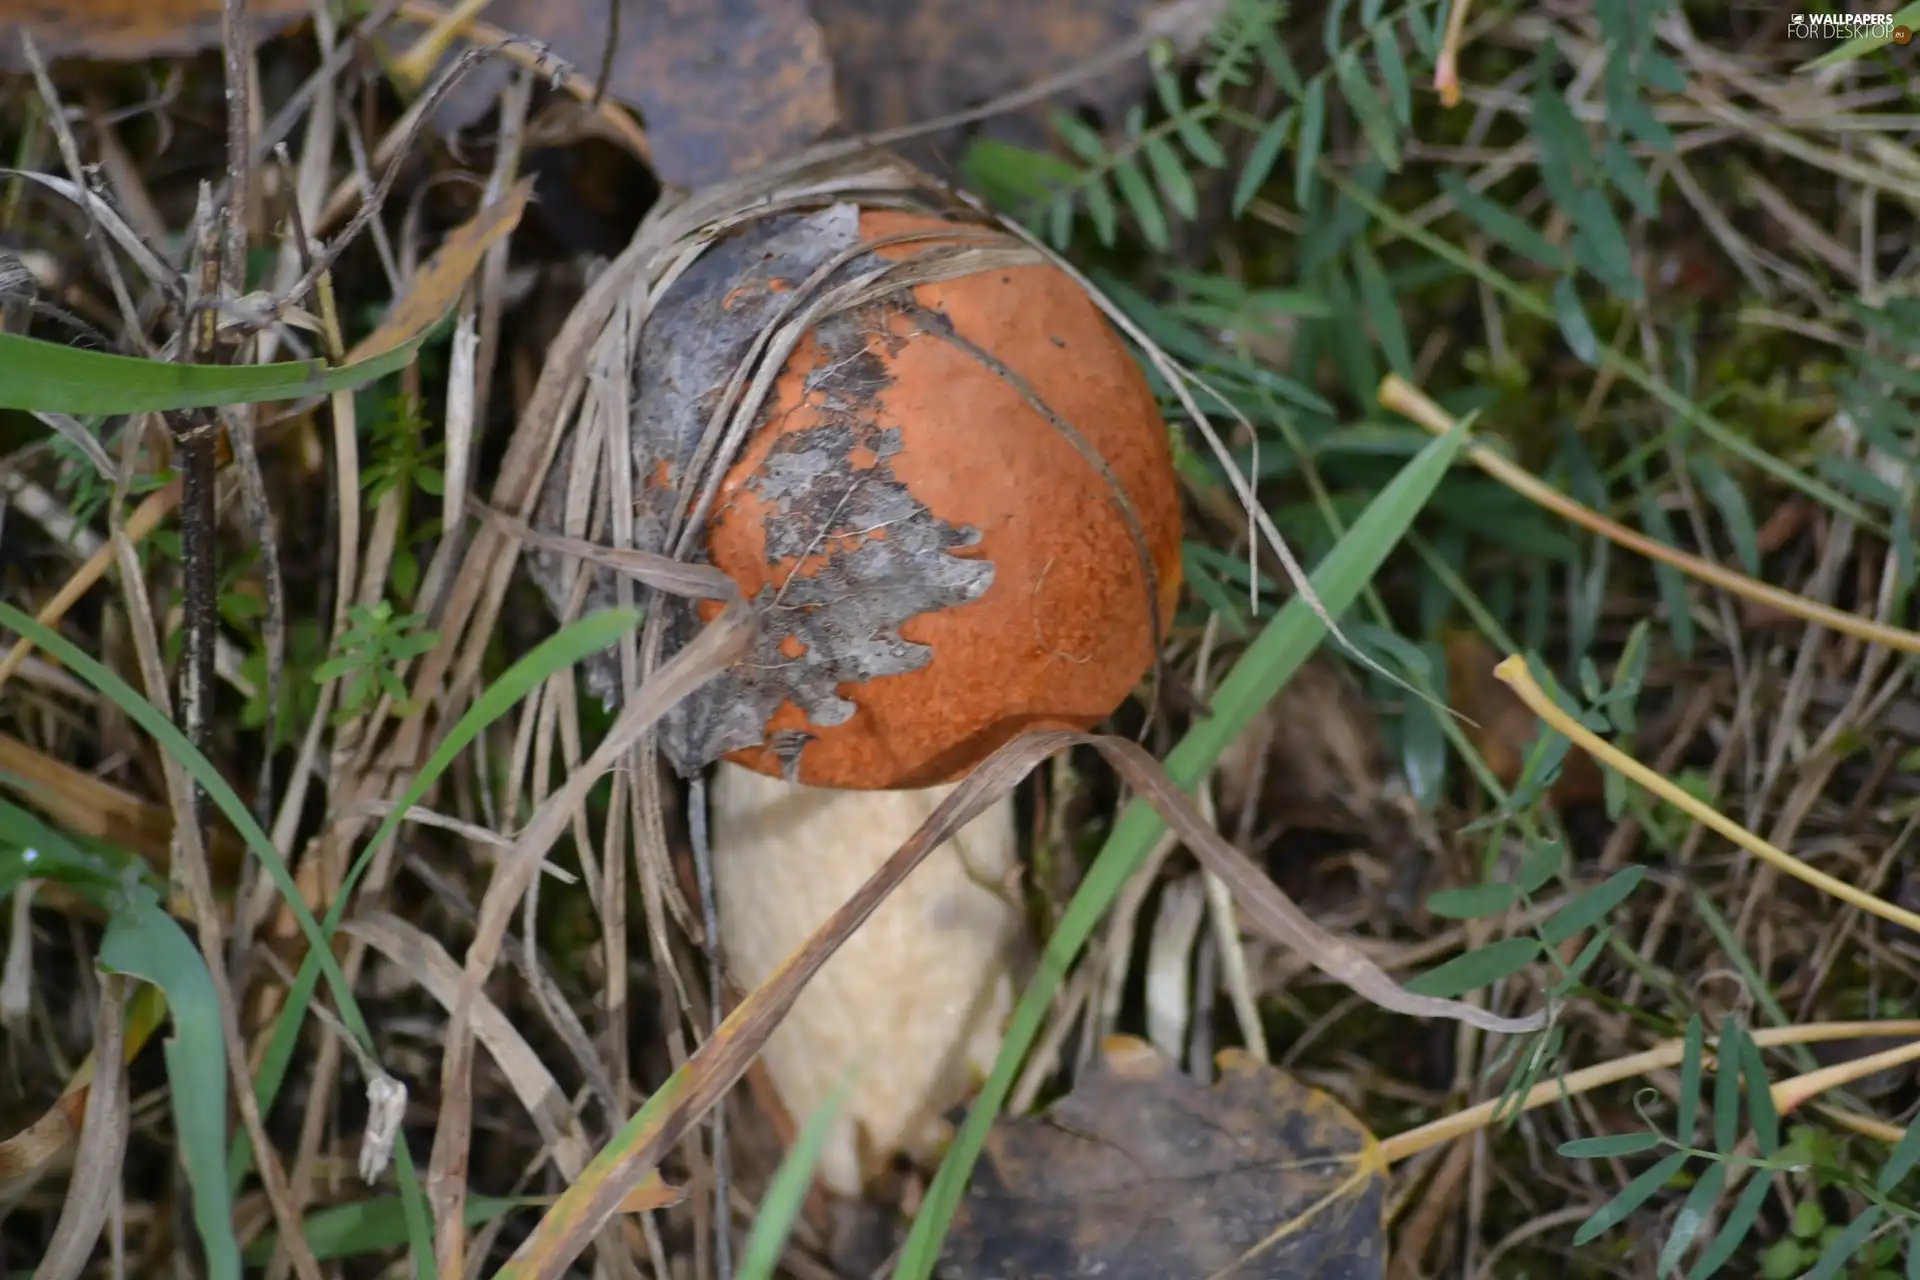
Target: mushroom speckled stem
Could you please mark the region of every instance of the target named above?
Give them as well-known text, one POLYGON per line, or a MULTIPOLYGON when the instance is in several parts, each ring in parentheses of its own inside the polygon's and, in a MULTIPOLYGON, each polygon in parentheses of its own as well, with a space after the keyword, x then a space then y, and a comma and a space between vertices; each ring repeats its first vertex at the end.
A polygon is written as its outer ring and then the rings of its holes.
MULTIPOLYGON (((817 1177, 832 1192, 855 1196, 895 1153, 925 1159, 944 1137, 943 1117, 992 1066, 1014 993, 1015 970, 1023 953, 1021 912, 1008 887, 1017 864, 1011 795, 1000 800, 927 858, 823 967, 767 1042, 763 1058, 775 1091, 794 1122, 801 1123, 854 1071, 856 1081, 823 1149, 817 1177)), ((848 791, 800 786, 723 761, 710 783, 711 838, 721 946, 730 979, 745 991, 763 981, 931 815, 953 786, 904 791, 848 791)))

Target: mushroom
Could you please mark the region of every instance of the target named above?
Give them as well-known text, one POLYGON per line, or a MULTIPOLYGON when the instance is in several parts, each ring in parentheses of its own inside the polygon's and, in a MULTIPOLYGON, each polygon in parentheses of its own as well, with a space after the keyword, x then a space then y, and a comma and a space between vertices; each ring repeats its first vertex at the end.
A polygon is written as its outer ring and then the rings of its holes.
MULTIPOLYGON (((810 202, 787 185, 693 225, 645 266, 660 285, 630 350, 627 323, 608 325, 597 360, 631 364, 633 546, 708 562, 730 576, 757 615, 757 649, 679 703, 660 725, 660 749, 683 777, 714 765, 710 828, 722 956, 740 988, 756 987, 873 873, 982 759, 1028 729, 1089 729, 1110 715, 1149 671, 1181 586, 1181 512, 1167 428, 1147 379, 1092 297, 1042 251, 999 227, 936 213, 925 181, 902 169, 823 179, 810 202)), ((1005 798, 927 858, 813 980, 766 1048, 767 1071, 788 1112, 802 1121, 851 1066, 865 1071, 820 1166, 824 1185, 850 1195, 891 1155, 926 1155, 946 1111, 997 1052, 1021 940, 1012 803, 1005 798)), ((717 602, 656 598, 649 624, 669 655, 719 612, 717 602)), ((535 524, 566 533, 569 486, 596 464, 573 444, 550 470, 535 524)), ((571 604, 572 566, 535 549, 532 570, 557 612, 571 604)), ((621 691, 611 655, 588 664, 590 684, 611 702, 621 691)), ((612 597, 611 574, 592 571, 589 603, 612 597)), ((622 398, 598 393, 580 413, 589 417, 622 398)))
MULTIPOLYGON (((958 779, 1023 730, 1091 727, 1111 714, 1149 670, 1181 586, 1181 512, 1167 428, 1146 377, 1099 307, 1070 274, 1006 231, 917 212, 841 203, 751 220, 702 250, 655 301, 639 336, 631 430, 635 546, 705 559, 726 573, 755 608, 761 635, 753 655, 676 706, 661 729, 661 747, 683 776, 722 758, 809 785, 856 789, 918 788, 958 779), (729 388, 754 387, 733 427, 723 432, 729 388)), ((660 603, 668 654, 719 613, 718 601, 660 603)), ((580 463, 569 456, 551 468, 535 524, 564 533, 568 486, 580 463)), ((557 612, 569 606, 570 565, 536 550, 533 570, 557 612)), ((590 667, 590 681, 609 701, 619 695, 618 666, 610 655, 590 667)), ((597 570, 589 601, 611 601, 611 574, 597 570)))

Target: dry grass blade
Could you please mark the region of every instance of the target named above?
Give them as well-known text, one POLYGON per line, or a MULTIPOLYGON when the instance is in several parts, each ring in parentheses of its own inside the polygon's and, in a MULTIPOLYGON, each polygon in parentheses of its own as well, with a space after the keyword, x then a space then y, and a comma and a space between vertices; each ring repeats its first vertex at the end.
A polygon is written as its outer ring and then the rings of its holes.
MULTIPOLYGON (((0 1185, 17 1192, 23 1180, 44 1175, 72 1147, 80 1132, 97 1065, 97 1048, 82 1061, 53 1105, 35 1122, 0 1143, 0 1185)), ((128 1009, 121 1045, 121 1061, 123 1065, 139 1053, 166 1015, 165 1000, 156 988, 138 985, 128 1009)))
POLYGON ((1816 869, 1739 825, 1658 773, 1609 744, 1559 709, 1533 679, 1523 657, 1513 654, 1495 668, 1494 675, 1514 690, 1534 713, 1584 751, 1765 862, 1844 903, 1920 934, 1920 915, 1816 869))
MULTIPOLYGON (((1469 458, 1486 473, 1544 509, 1613 542, 1720 589, 1786 614, 1872 643, 1908 653, 1920 653, 1920 633, 1886 625, 1769 585, 1651 539, 1565 496, 1485 445, 1470 442, 1466 447, 1469 458)), ((1380 406, 1402 414, 1434 434, 1444 434, 1456 425, 1454 417, 1398 375, 1387 375, 1377 392, 1380 406)))
POLYGON ((1161 764, 1137 743, 1111 735, 1064 735, 1071 738, 1054 749, 1081 744, 1094 746, 1175 832, 1207 870, 1220 878, 1232 891, 1249 924, 1271 939, 1307 957, 1319 970, 1378 1007, 1412 1016, 1453 1019, 1495 1033, 1522 1034, 1546 1027, 1549 1016, 1544 1011, 1521 1018, 1507 1018, 1458 1001, 1409 993, 1360 949, 1317 924, 1266 876, 1247 855, 1228 843, 1205 819, 1192 799, 1175 785, 1161 764))
POLYGON ((94 223, 139 266, 152 282, 166 292, 171 300, 178 301, 183 294, 179 274, 166 264, 128 223, 104 196, 85 190, 77 183, 48 173, 12 168, 0 168, 0 175, 10 179, 32 181, 65 198, 83 210, 94 223))
POLYGON ((693 691, 722 673, 747 653, 755 630, 745 603, 736 601, 630 697, 618 720, 587 762, 540 806, 510 851, 501 858, 485 896, 446 1034, 442 1078, 442 1102, 428 1179, 428 1193, 435 1211, 436 1253, 444 1280, 459 1280, 465 1269, 465 1169, 471 1132, 473 1017, 479 987, 493 967, 517 907, 546 855, 592 787, 655 722, 693 691))
MULTIPOLYGON (((106 841, 139 853, 164 875, 171 860, 172 817, 165 809, 5 734, 0 734, 0 787, 11 791, 69 832, 106 841)), ((217 881, 226 882, 243 860, 242 846, 225 827, 213 830, 210 854, 217 881)))
MULTIPOLYGON (((104 544, 80 566, 35 616, 43 626, 53 627, 99 582, 113 562, 115 554, 111 546, 104 544)), ((182 490, 181 482, 176 479, 147 496, 125 522, 125 535, 136 544, 151 533, 179 502, 182 490)), ((28 638, 20 637, 0 661, 0 686, 4 686, 34 649, 28 638)))
POLYGON ((572 557, 613 570, 643 584, 687 599, 728 600, 738 594, 736 585, 723 572, 705 565, 688 563, 643 550, 608 547, 586 540, 543 533, 514 517, 496 510, 477 499, 469 499, 467 506, 514 539, 529 546, 572 557))
MULTIPOLYGON (((556 1166, 569 1179, 578 1177, 590 1156, 587 1140, 566 1095, 531 1045, 502 1011, 483 995, 476 995, 472 1017, 474 1034, 503 1072, 551 1151, 556 1166)), ((343 923, 342 932, 367 942, 421 985, 442 1006, 450 1011, 459 999, 462 969, 437 940, 391 913, 377 912, 343 923)))
MULTIPOLYGON (((1536 1085, 1515 1102, 1497 1097, 1381 1141, 1382 1158, 1390 1165, 1522 1112, 1681 1064, 1685 1051, 1685 1041, 1677 1038, 1662 1042, 1644 1051, 1584 1068, 1536 1085)), ((1765 1048, 1872 1037, 1912 1036, 1920 1033, 1920 1020, 1873 1022, 1843 1022, 1757 1029, 1749 1033, 1755 1045, 1765 1048)), ((1887 1054, 1899 1054, 1911 1061, 1912 1044, 1861 1060, 1875 1063, 1861 1075, 1887 1066, 1887 1054)), ((1772 1087, 1777 1106, 1785 1098, 1800 1103, 1819 1089, 1808 1089, 1796 1096, 1781 1092, 1797 1082, 1790 1079, 1772 1087)), ((1838 1073, 1822 1086, 1829 1089, 1856 1077, 1846 1073, 1859 1067, 1855 1061, 1827 1069, 1838 1073)))
POLYGON ((1920 1060, 1920 1039, 1905 1044, 1814 1070, 1773 1084, 1769 1091, 1779 1114, 1788 1114, 1815 1096, 1862 1080, 1879 1072, 1891 1070, 1920 1060))
POLYGON ((125 1041, 124 1002, 127 980, 117 975, 102 974, 97 1014, 98 1036, 94 1052, 96 1057, 115 1066, 94 1080, 88 1092, 73 1174, 47 1249, 34 1273, 38 1280, 72 1280, 86 1268, 118 1187, 130 1128, 124 1057, 125 1041))
POLYGON ((1135 743, 1111 735, 1037 730, 1014 739, 978 766, 942 803, 915 834, 766 981, 747 996, 717 1031, 594 1160, 497 1275, 496 1280, 558 1280, 584 1246, 674 1145, 744 1076, 771 1033, 825 962, 929 853, 1016 786, 1041 762, 1075 746, 1092 746, 1103 754, 1192 848, 1203 863, 1239 894, 1250 922, 1286 945, 1302 948, 1318 968, 1382 1007, 1419 1016, 1456 1019, 1488 1030, 1521 1034, 1546 1025, 1544 1013, 1512 1020, 1454 1001, 1409 994, 1360 951, 1313 923, 1241 853, 1208 827, 1193 800, 1173 784, 1158 761, 1135 743))
MULTIPOLYGON (((529 1042, 502 1011, 483 995, 477 996, 473 1014, 474 1034, 506 1077, 539 1132, 555 1166, 569 1182, 580 1176, 592 1154, 590 1143, 568 1098, 529 1042)), ((449 1012, 460 997, 462 969, 440 943, 411 924, 389 913, 377 912, 342 924, 342 932, 370 945, 415 980, 449 1012)), ((658 1208, 680 1203, 683 1192, 664 1184, 657 1174, 638 1188, 645 1207, 658 1208)), ((633 1273, 623 1240, 605 1236, 599 1242, 602 1262, 614 1276, 633 1273)))
POLYGON ((918 831, 765 982, 746 996, 715 1033, 592 1162, 497 1275, 496 1280, 557 1279, 626 1196, 749 1069, 767 1039, 811 979, 839 947, 932 851, 1019 783, 1035 765, 1080 735, 1044 733, 1018 738, 987 759, 953 791, 918 831))
POLYGON ((379 326, 347 353, 349 364, 399 348, 442 318, 456 302, 477 270, 488 249, 518 226, 532 191, 533 178, 520 179, 496 200, 449 234, 428 262, 413 277, 405 294, 399 299, 379 326))

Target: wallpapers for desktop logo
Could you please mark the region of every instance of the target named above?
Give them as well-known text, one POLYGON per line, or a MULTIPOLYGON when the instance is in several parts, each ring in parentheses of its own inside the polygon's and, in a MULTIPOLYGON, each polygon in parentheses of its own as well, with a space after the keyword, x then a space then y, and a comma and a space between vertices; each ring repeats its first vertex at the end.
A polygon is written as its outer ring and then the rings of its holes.
POLYGON ((1788 24, 1788 36, 1798 39, 1815 39, 1845 41, 1862 38, 1889 40, 1900 46, 1908 45, 1912 37, 1911 27, 1895 24, 1892 14, 1878 13, 1794 13, 1788 24))

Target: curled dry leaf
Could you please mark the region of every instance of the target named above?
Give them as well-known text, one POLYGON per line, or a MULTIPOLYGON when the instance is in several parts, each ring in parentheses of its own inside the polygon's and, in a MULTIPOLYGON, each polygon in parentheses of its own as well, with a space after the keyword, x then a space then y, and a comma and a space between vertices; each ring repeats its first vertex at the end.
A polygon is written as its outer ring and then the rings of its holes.
MULTIPOLYGON (((699 253, 642 317, 628 375, 637 394, 630 428, 635 545, 713 563, 752 601, 762 624, 755 658, 699 692, 668 716, 661 745, 683 776, 723 756, 810 785, 867 789, 926 786, 954 779, 1024 729, 1092 726, 1111 714, 1151 666, 1180 587, 1180 511, 1166 427, 1140 368, 1087 293, 1037 251, 997 228, 935 216, 927 183, 902 166, 895 188, 852 192, 827 183, 792 211, 749 217, 750 201, 660 254, 660 268, 699 253)), ((535 525, 565 536, 570 492, 598 459, 576 457, 580 426, 550 474, 535 525)), ((574 562, 535 550, 531 567, 557 613, 569 607, 574 562)), ((670 653, 718 606, 667 600, 659 611, 670 653)), ((591 686, 605 698, 618 691, 612 656, 589 664, 591 686)), ((612 576, 599 572, 590 604, 611 602, 612 576)), ((605 431, 595 396, 579 420, 605 431)))
POLYGON ((1236 1049, 1218 1054, 1219 1080, 1203 1088, 1146 1043, 1116 1036, 1074 1089, 1040 1115, 1003 1120, 991 1131, 972 1186, 947 1239, 944 1267, 955 1280, 977 1280, 1016 1275, 1026 1280, 1133 1280, 1230 1275, 1237 1280, 1364 1280, 1384 1273, 1386 1165, 1375 1137, 1337 1101, 1236 1049))
POLYGON ((1260 827, 1275 820, 1297 828, 1334 832, 1367 840, 1377 854, 1388 856, 1411 852, 1415 844, 1406 785, 1393 768, 1375 714, 1347 667, 1322 655, 1307 661, 1222 755, 1216 773, 1223 824, 1232 831, 1244 811, 1252 810, 1260 827))
MULTIPOLYGON (((645 120, 652 162, 662 182, 692 187, 710 183, 798 151, 836 123, 833 76, 819 28, 803 0, 622 0, 616 29, 610 3, 554 3, 550 0, 491 0, 482 13, 488 25, 542 43, 585 76, 597 79, 605 61, 607 94, 639 110, 645 120)), ((454 131, 478 121, 492 107, 511 70, 503 66, 482 68, 452 93, 435 116, 439 127, 454 131)))
POLYGON ((89 1059, 87 1074, 76 1077, 44 1113, 25 1128, 0 1141, 0 1190, 12 1195, 61 1165, 69 1155, 79 1134, 91 1083, 91 1063, 89 1059))
MULTIPOLYGON (((11 1199, 44 1175, 64 1166, 80 1133, 94 1081, 97 1058, 92 1052, 82 1061, 53 1105, 30 1125, 0 1142, 0 1194, 11 1199)), ((165 1001, 156 988, 142 985, 134 991, 124 1032, 119 1038, 122 1064, 132 1061, 167 1015, 165 1001)))
MULTIPOLYGON (((30 32, 43 58, 50 62, 63 57, 123 61, 192 53, 221 44, 224 0, 0 0, 0 72, 17 73, 28 70, 19 33, 30 32)), ((311 0, 249 0, 247 10, 255 39, 266 38, 311 15, 311 0)))

